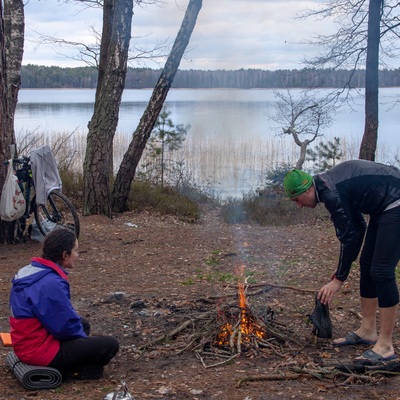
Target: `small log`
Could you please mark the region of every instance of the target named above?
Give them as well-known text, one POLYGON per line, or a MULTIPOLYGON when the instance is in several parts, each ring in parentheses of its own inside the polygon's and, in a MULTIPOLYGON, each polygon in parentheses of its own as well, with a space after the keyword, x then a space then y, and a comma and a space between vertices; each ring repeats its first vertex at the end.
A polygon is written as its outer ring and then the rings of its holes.
POLYGON ((265 282, 267 283, 252 284, 248 286, 248 290, 249 289, 261 287, 266 287, 277 288, 287 290, 291 290, 300 292, 305 293, 309 293, 315 295, 315 293, 319 291, 318 290, 312 289, 303 289, 296 287, 269 283, 265 282))
MULTIPOLYGON (((189 319, 184 322, 179 326, 169 333, 168 333, 153 340, 139 347, 140 350, 143 350, 155 344, 168 340, 172 338, 192 324, 193 324, 193 319, 189 319)), ((212 312, 201 313, 197 318, 198 319, 205 319, 205 318, 210 316, 212 312)))
POLYGON ((265 381, 291 380, 298 379, 299 379, 305 375, 300 374, 288 373, 284 373, 282 374, 260 375, 252 376, 248 376, 241 379, 237 382, 236 387, 239 388, 246 382, 265 381))

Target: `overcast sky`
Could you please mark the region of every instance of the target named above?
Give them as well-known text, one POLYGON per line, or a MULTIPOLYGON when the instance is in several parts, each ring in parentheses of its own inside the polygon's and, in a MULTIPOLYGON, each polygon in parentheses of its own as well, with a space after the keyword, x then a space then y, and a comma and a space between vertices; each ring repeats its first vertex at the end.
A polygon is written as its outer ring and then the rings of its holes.
MULTIPOLYGON (((334 28, 327 21, 299 20, 295 19, 297 12, 317 6, 318 0, 203 0, 203 4, 184 59, 180 65, 180 69, 200 69, 209 70, 222 69, 259 68, 272 70, 302 68, 301 62, 304 56, 315 55, 319 49, 299 43, 334 28)), ((53 45, 39 45, 33 40, 38 33, 56 37, 75 42, 95 43, 90 31, 91 25, 101 32, 102 20, 102 10, 84 9, 73 3, 61 4, 53 0, 29 0, 25 8, 26 36, 23 64, 52 65, 67 67, 81 66, 86 65, 71 58, 76 54, 65 48, 61 49, 53 45), (71 57, 61 56, 60 52, 71 57)), ((149 47, 156 42, 173 42, 180 27, 189 0, 163 0, 163 5, 144 8, 135 7, 132 25, 132 41, 149 47)), ((156 68, 164 66, 162 60, 160 64, 148 63, 147 66, 156 68)))

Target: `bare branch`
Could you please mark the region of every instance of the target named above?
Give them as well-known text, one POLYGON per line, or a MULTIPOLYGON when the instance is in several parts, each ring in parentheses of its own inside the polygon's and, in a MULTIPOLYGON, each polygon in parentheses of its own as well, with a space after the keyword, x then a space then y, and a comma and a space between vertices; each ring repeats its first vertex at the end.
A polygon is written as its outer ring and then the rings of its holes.
POLYGON ((296 145, 300 147, 300 154, 295 168, 301 168, 305 161, 307 148, 310 144, 323 134, 321 129, 330 125, 332 121, 330 114, 336 107, 336 101, 339 94, 329 95, 324 98, 317 100, 311 92, 303 92, 299 98, 294 98, 289 89, 286 93, 276 92, 274 96, 278 99, 276 107, 276 117, 272 119, 282 125, 282 131, 281 135, 291 135, 296 145))
POLYGON ((99 44, 97 35, 95 35, 96 31, 93 29, 93 34, 96 38, 96 44, 88 44, 80 42, 70 41, 52 36, 45 35, 38 32, 36 32, 39 38, 37 44, 37 48, 41 45, 55 45, 61 48, 72 48, 77 50, 78 54, 77 56, 69 56, 60 51, 56 52, 64 57, 69 58, 76 60, 82 61, 90 66, 98 67, 99 44))
MULTIPOLYGON (((337 32, 331 35, 318 35, 305 43, 319 46, 325 48, 325 53, 315 58, 305 58, 305 63, 314 67, 330 67, 335 69, 344 68, 358 68, 366 59, 368 28, 369 0, 347 1, 349 0, 331 0, 315 9, 308 9, 301 13, 297 17, 303 19, 311 17, 318 20, 329 19, 333 19, 338 26, 337 32)), ((400 36, 400 24, 399 13, 400 3, 392 0, 386 0, 383 4, 381 11, 381 52, 388 58, 395 58, 399 56, 400 52, 398 40, 400 36)))
MULTIPOLYGON (((32 41, 37 43, 37 48, 41 45, 56 45, 60 50, 56 50, 56 53, 63 57, 82 62, 89 66, 98 68, 99 64, 99 56, 101 40, 101 33, 93 24, 89 25, 89 31, 94 40, 93 43, 76 42, 53 36, 46 35, 34 30, 33 31, 39 39, 32 41), (72 56, 65 53, 61 50, 67 48, 75 50, 76 54, 72 56)), ((140 46, 131 42, 128 59, 131 64, 133 61, 145 64, 145 60, 152 60, 163 59, 168 56, 169 52, 167 49, 167 40, 153 44, 140 46)), ((86 8, 103 8, 103 0, 64 0, 64 3, 75 3, 86 6, 86 8)), ((159 0, 136 0, 135 5, 143 8, 152 5, 157 5, 163 2, 159 0)), ((137 36, 132 39, 138 39, 143 37, 137 36)), ((83 8, 76 12, 82 12, 83 8)))

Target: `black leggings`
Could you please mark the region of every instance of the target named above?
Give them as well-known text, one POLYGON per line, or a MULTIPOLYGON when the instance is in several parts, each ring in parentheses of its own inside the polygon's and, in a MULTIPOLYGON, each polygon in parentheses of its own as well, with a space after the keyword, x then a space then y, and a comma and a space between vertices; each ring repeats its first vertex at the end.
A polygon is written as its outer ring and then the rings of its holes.
MULTIPOLYGON (((107 365, 119 350, 119 343, 114 337, 108 336, 94 336, 90 337, 74 339, 60 342, 60 350, 48 366, 64 371, 73 368, 77 368, 89 365, 98 365, 102 366, 107 365)), ((85 333, 89 334, 90 330, 90 325, 86 320, 82 318, 82 322, 84 327, 85 333)))
POLYGON ((360 282, 360 296, 366 298, 378 298, 379 307, 385 308, 394 306, 399 303, 399 291, 396 283, 395 270, 400 258, 400 206, 386 211, 377 218, 371 218, 369 223, 363 248, 360 258, 360 269, 361 273, 360 282))

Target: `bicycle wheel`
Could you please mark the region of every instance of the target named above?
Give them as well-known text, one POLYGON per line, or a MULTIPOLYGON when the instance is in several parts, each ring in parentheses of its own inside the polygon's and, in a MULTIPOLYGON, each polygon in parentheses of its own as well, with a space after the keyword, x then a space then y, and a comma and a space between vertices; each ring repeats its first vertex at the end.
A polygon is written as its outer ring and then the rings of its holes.
POLYGON ((36 205, 34 215, 35 213, 35 218, 39 231, 45 236, 51 231, 58 227, 64 227, 73 230, 77 238, 78 238, 80 231, 79 217, 74 207, 68 198, 64 194, 54 189, 48 196, 44 205, 36 205))

